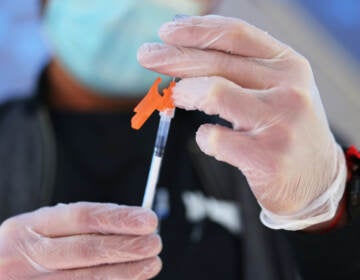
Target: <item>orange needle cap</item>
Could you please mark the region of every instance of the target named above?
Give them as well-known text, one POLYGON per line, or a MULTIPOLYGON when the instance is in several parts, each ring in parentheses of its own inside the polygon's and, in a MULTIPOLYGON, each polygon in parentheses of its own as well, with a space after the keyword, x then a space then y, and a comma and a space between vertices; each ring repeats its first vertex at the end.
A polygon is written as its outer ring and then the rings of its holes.
POLYGON ((152 115, 155 110, 162 111, 175 108, 172 97, 172 89, 176 84, 173 80, 170 84, 169 87, 163 90, 163 95, 160 94, 158 88, 162 80, 159 76, 155 81, 151 87, 146 95, 139 103, 134 109, 135 114, 131 120, 131 127, 134 129, 139 130, 148 119, 152 115))

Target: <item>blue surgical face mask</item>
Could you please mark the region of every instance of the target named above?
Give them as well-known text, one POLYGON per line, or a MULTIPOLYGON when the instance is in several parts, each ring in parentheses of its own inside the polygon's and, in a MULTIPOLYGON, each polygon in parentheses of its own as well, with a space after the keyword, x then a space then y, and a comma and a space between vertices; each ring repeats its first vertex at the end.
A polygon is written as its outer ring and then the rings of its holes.
POLYGON ((102 94, 110 96, 134 97, 143 95, 158 75, 143 68, 137 62, 136 55, 138 47, 145 42, 152 41, 158 41, 157 30, 164 22, 172 19, 175 14, 200 14, 204 6, 204 1, 194 0, 82 0, 51 0, 46 7, 44 19, 44 26, 55 55, 65 69, 84 85, 102 94))

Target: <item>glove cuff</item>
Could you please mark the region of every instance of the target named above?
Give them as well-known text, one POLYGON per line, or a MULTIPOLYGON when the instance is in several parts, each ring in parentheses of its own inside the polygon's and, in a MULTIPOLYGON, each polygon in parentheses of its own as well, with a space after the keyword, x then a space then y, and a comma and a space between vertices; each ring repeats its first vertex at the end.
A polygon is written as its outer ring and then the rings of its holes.
POLYGON ((261 222, 266 226, 272 229, 281 229, 293 231, 305 229, 313 225, 319 224, 330 220, 335 216, 339 203, 343 196, 345 190, 347 174, 347 168, 344 154, 340 146, 337 145, 338 164, 337 169, 338 170, 336 178, 328 189, 320 196, 314 200, 306 207, 302 210, 292 215, 277 215, 266 209, 262 208, 260 215, 261 222))

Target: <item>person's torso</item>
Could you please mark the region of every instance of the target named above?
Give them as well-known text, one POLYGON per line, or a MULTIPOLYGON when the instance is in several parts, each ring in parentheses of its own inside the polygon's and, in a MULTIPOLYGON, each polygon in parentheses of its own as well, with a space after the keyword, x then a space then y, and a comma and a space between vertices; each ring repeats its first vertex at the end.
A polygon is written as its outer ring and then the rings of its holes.
MULTIPOLYGON (((111 202, 129 205, 141 205, 143 195, 151 160, 158 120, 158 116, 153 116, 140 131, 135 131, 130 128, 131 114, 119 113, 100 114, 66 113, 52 112, 51 116, 56 142, 56 178, 51 204, 81 201, 111 202)), ((208 206, 205 201, 209 199, 204 193, 189 155, 188 146, 190 139, 194 136, 198 123, 187 118, 186 113, 179 111, 172 125, 158 184, 159 190, 154 207, 161 219, 160 230, 164 247, 161 257, 164 263, 163 271, 157 279, 222 279, 225 275, 227 279, 239 279, 241 271, 241 242, 239 237, 232 234, 226 228, 211 220, 211 216, 205 214, 197 220, 190 220, 186 212, 195 210, 184 201, 189 195, 202 196, 203 203, 199 202, 195 209, 200 212, 208 206)))

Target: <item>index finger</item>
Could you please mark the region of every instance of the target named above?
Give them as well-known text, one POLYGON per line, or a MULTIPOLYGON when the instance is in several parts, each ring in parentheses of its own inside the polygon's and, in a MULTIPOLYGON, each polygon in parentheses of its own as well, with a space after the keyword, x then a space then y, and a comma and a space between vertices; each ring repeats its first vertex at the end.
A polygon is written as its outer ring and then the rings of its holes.
POLYGON ((289 48, 274 38, 266 32, 251 25, 239 19, 212 15, 206 16, 198 16, 181 18, 175 21, 165 23, 159 30, 159 36, 166 44, 202 49, 211 49, 247 57, 270 59, 276 57, 289 48))
POLYGON ((152 211, 139 207, 120 206, 115 204, 108 203, 104 204, 100 203, 94 203, 81 202, 70 204, 60 204, 56 206, 42 208, 34 212, 19 216, 21 222, 40 234, 50 237, 58 237, 82 234, 90 234, 94 233, 107 234, 146 235, 155 232, 157 225, 157 217, 152 211))

